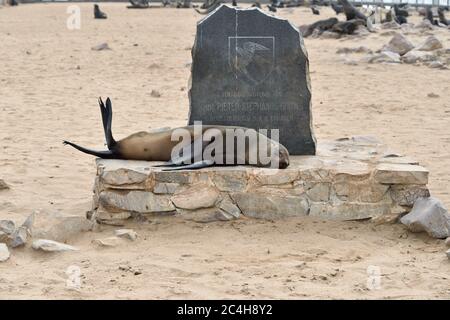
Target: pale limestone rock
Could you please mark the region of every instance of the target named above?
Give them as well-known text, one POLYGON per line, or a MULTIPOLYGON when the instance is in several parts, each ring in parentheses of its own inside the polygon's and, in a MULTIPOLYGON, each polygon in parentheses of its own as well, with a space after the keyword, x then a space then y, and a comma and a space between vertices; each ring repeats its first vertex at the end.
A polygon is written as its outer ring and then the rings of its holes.
POLYGON ((417 199, 410 213, 401 218, 401 222, 407 226, 410 231, 415 232, 427 232, 431 237, 443 239, 450 236, 450 215, 447 210, 439 200, 432 197, 422 198, 417 199))
POLYGON ((24 224, 33 238, 38 238, 51 240, 59 242, 66 242, 70 239, 79 235, 80 233, 92 230, 93 225, 92 221, 88 220, 83 216, 71 215, 67 215, 57 212, 51 212, 37 211, 30 215, 24 224))
POLYGON ((203 208, 194 210, 178 209, 177 207, 177 211, 183 219, 198 222, 205 223, 217 221, 227 221, 235 219, 235 217, 221 209, 213 207, 214 208, 203 208))
POLYGON ((388 30, 390 31, 381 32, 380 35, 381 36, 389 37, 394 36, 397 32, 393 30, 388 30))
POLYGON ((400 55, 394 52, 388 51, 383 51, 379 53, 374 55, 373 55, 368 58, 368 62, 371 63, 400 63, 400 55))
POLYGON ((15 224, 13 221, 9 220, 0 220, 0 232, 4 232, 5 234, 10 235, 14 232, 16 228, 15 229, 15 224))
POLYGON ((394 21, 390 21, 392 22, 386 22, 381 25, 381 28, 384 29, 399 29, 401 28, 399 24, 396 22, 394 21))
POLYGON ((244 215, 255 218, 271 219, 290 216, 304 216, 308 214, 309 207, 309 203, 306 197, 302 196, 275 196, 270 194, 248 193, 232 193, 231 196, 234 201, 241 210, 244 215))
POLYGON ((431 53, 423 51, 412 50, 407 53, 401 58, 404 63, 412 64, 418 62, 422 62, 433 61, 437 59, 437 56, 431 53))
MULTIPOLYGON (((294 170, 285 169, 285 170, 261 169, 260 170, 256 169, 250 175, 261 185, 279 185, 292 183, 294 181, 299 177, 298 171, 294 170)), ((240 190, 235 190, 238 191, 240 190)))
POLYGON ((28 230, 26 227, 20 226, 22 227, 17 228, 14 233, 10 236, 10 240, 9 245, 13 248, 23 246, 26 244, 28 236, 28 230))
POLYGON ((192 183, 194 179, 194 176, 184 171, 154 171, 153 173, 155 181, 172 183, 187 184, 192 183))
POLYGON ((2 231, 0 231, 0 243, 7 243, 9 241, 9 237, 10 235, 2 231))
POLYGON ((357 25, 357 26, 353 34, 359 36, 366 36, 370 34, 370 32, 366 26, 362 25, 357 25))
POLYGON ((330 192, 331 184, 329 183, 323 183, 319 182, 317 183, 305 183, 305 187, 307 196, 313 201, 321 202, 322 201, 329 201, 330 197, 330 192))
POLYGON ((406 54, 406 53, 414 48, 414 45, 404 36, 400 33, 396 33, 393 37, 389 42, 389 43, 382 48, 382 52, 392 52, 397 54, 401 56, 402 55, 406 54))
POLYGON ((406 184, 423 185, 427 184, 428 180, 428 170, 427 170, 421 166, 416 165, 394 164, 382 163, 377 166, 374 173, 374 177, 377 182, 384 184, 406 184))
POLYGON ((336 195, 339 199, 351 202, 358 202, 375 203, 383 201, 388 190, 390 186, 377 183, 373 181, 367 180, 361 181, 351 181, 341 182, 334 184, 336 195))
POLYGON ((180 184, 176 183, 158 182, 156 182, 153 189, 153 193, 158 194, 173 194, 180 188, 180 184))
POLYGON ((230 215, 235 218, 239 218, 241 213, 240 209, 239 209, 228 195, 222 195, 223 198, 219 204, 218 207, 219 208, 224 212, 229 215, 230 215))
POLYGON ((449 248, 446 252, 446 255, 449 260, 450 258, 450 250, 449 248))
POLYGON ((320 38, 329 39, 339 39, 341 36, 342 35, 336 32, 325 30, 321 35, 320 33, 320 38))
POLYGON ((33 249, 38 250, 49 252, 56 252, 71 251, 75 251, 79 250, 75 247, 66 244, 51 240, 45 239, 38 239, 33 241, 32 246, 33 249))
POLYGON ((100 179, 103 183, 117 187, 122 186, 124 187, 132 185, 144 183, 148 176, 148 175, 144 173, 139 172, 122 168, 119 169, 112 171, 105 171, 100 175, 100 179))
POLYGON ((202 222, 237 219, 241 213, 245 215, 272 219, 285 216, 314 214, 327 218, 346 220, 371 218, 378 222, 395 221, 399 215, 410 211, 408 205, 417 197, 426 193, 426 182, 427 172, 411 159, 397 155, 390 151, 375 138, 362 136, 341 139, 334 141, 322 141, 318 144, 316 156, 291 156, 289 169, 283 170, 274 170, 244 166, 207 168, 200 170, 184 170, 180 172, 164 172, 152 167, 155 163, 140 161, 101 160, 98 169, 98 175, 123 169, 118 173, 128 176, 121 181, 118 176, 115 181, 134 183, 140 181, 131 179, 128 171, 143 173, 148 176, 144 183, 126 184, 136 186, 139 190, 124 190, 124 185, 109 185, 99 179, 94 196, 94 208, 92 219, 102 223, 122 226, 125 219, 135 215, 150 213, 165 214, 176 214, 182 218, 202 222), (154 211, 158 206, 167 211, 154 211))
POLYGON ((130 239, 128 240, 134 241, 136 240, 138 236, 136 232, 134 230, 130 229, 117 229, 119 230, 115 230, 115 235, 116 237, 130 239))
POLYGON ((170 200, 170 197, 166 195, 156 195, 150 192, 142 191, 138 191, 122 192, 122 193, 110 191, 103 191, 99 197, 99 205, 105 209, 118 212, 123 211, 128 211, 142 213, 161 212, 174 211, 175 208, 170 200))
POLYGON ((391 213, 391 205, 386 203, 359 203, 344 202, 340 203, 335 203, 331 204, 327 203, 312 203, 309 215, 326 219, 335 220, 358 220, 378 217, 383 215, 387 215, 391 213))
POLYGON ((4 262, 7 261, 10 257, 10 253, 6 244, 2 243, 0 243, 0 262, 4 262))
POLYGON ((102 222, 110 221, 112 225, 121 225, 123 224, 123 220, 125 220, 131 217, 131 213, 129 212, 124 211, 118 212, 116 211, 108 212, 104 210, 97 210, 95 214, 93 216, 91 220, 96 220, 102 222))
POLYGON ((91 49, 95 51, 110 50, 111 50, 111 49, 107 43, 102 43, 98 45, 92 47, 91 49))
POLYGON ((309 169, 302 170, 299 174, 299 179, 304 181, 319 182, 331 182, 332 180, 332 176, 330 172, 330 170, 326 170, 325 168, 307 168, 309 169))
POLYGON ((242 191, 246 189, 247 185, 248 175, 246 170, 237 171, 233 170, 226 170, 222 171, 217 171, 212 173, 211 178, 212 182, 218 190, 228 192, 242 191))
POLYGON ((96 239, 92 240, 92 244, 93 244, 100 247, 114 247, 124 244, 125 240, 121 238, 115 236, 113 237, 109 237, 100 239, 96 239))
POLYGON ((419 29, 432 30, 433 28, 433 26, 429 20, 422 20, 422 21, 414 25, 414 28, 419 29))
POLYGON ((220 193, 214 188, 205 184, 198 184, 192 186, 189 188, 180 192, 178 192, 171 197, 171 200, 177 208, 192 210, 196 209, 212 207, 217 201, 219 199, 220 193))
POLYGON ((339 48, 336 52, 337 54, 341 54, 358 53, 365 53, 369 54, 373 53, 372 50, 364 46, 358 46, 360 47, 348 48, 339 48))
POLYGON ((404 206, 412 207, 418 198, 425 198, 430 196, 430 193, 428 189, 425 185, 392 185, 390 188, 390 193, 393 200, 399 205, 404 206))
POLYGON ((6 183, 4 180, 0 179, 0 190, 6 190, 11 188, 6 183))
POLYGON ((440 40, 439 40, 434 36, 428 36, 425 41, 415 48, 415 50, 420 51, 432 51, 443 48, 443 46, 440 40))
POLYGON ((450 237, 448 237, 445 241, 445 245, 448 247, 450 247, 450 237))
POLYGON ((431 62, 427 62, 426 65, 431 68, 438 69, 448 69, 442 62, 438 61, 429 61, 431 62))

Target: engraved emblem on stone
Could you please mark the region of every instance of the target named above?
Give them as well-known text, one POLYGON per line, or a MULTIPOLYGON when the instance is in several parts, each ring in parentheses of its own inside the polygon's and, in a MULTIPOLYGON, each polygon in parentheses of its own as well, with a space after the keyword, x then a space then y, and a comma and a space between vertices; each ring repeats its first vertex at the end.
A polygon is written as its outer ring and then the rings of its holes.
POLYGON ((229 57, 229 64, 237 79, 242 80, 254 85, 264 82, 270 75, 274 69, 275 59, 275 41, 274 37, 257 37, 238 36, 234 37, 228 37, 229 57))

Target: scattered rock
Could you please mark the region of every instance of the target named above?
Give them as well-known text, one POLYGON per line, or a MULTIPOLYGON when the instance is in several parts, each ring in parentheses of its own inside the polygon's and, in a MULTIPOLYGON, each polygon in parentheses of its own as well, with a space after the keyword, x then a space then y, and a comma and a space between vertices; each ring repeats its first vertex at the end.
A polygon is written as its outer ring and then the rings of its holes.
POLYGON ((177 207, 177 212, 183 219, 201 223, 206 223, 220 221, 227 221, 231 220, 236 219, 232 214, 230 214, 219 208, 214 207, 212 208, 206 208, 193 210, 179 209, 177 207))
POLYGON ((394 36, 397 32, 393 30, 389 30, 391 31, 387 31, 380 33, 380 36, 387 36, 385 37, 390 36, 394 36))
POLYGON ((404 63, 412 64, 418 62, 422 62, 433 61, 437 59, 436 55, 433 54, 428 52, 422 51, 412 50, 407 53, 401 58, 404 63))
POLYGON ((2 231, 0 231, 0 243, 7 243, 9 240, 9 234, 6 233, 2 231))
POLYGON ((123 239, 114 236, 114 237, 103 238, 101 239, 96 239, 92 240, 92 243, 100 247, 114 247, 119 245, 123 243, 123 239))
POLYGON ((138 235, 137 234, 134 230, 130 229, 117 229, 119 230, 115 230, 115 236, 116 236, 120 238, 124 238, 134 241, 136 240, 138 235))
POLYGON ((48 252, 56 252, 71 251, 75 251, 79 250, 75 247, 69 245, 54 241, 46 239, 36 239, 38 240, 34 240, 32 244, 32 248, 36 250, 40 250, 48 252))
POLYGON ((26 227, 22 226, 18 228, 17 228, 14 233, 10 236, 10 241, 9 245, 13 248, 14 248, 26 245, 28 234, 28 230, 26 227))
POLYGON ((27 228, 33 238, 47 239, 60 242, 65 242, 83 232, 91 231, 94 223, 83 216, 71 215, 66 215, 56 212, 51 213, 42 211, 36 211, 28 217, 23 226, 27 228))
POLYGON ((368 62, 371 63, 400 63, 400 56, 398 53, 387 51, 382 51, 381 53, 370 56, 369 55, 368 62))
POLYGON ((174 205, 178 208, 192 210, 211 207, 215 204, 219 197, 219 193, 216 189, 206 185, 201 184, 197 184, 192 186, 188 189, 174 194, 171 199, 174 205))
POLYGON ((414 25, 414 28, 419 29, 424 29, 431 30, 433 29, 433 25, 428 20, 424 20, 418 23, 419 24, 414 25))
POLYGON ((410 231, 415 232, 419 232, 426 231, 431 237, 438 238, 446 238, 450 236, 450 216, 447 210, 439 200, 430 196, 429 198, 421 198, 417 199, 410 213, 401 218, 401 222, 407 226, 410 231))
POLYGON ((427 97, 432 98, 439 98, 440 96, 434 93, 428 93, 427 97))
MULTIPOLYGON (((150 192, 140 191, 131 191, 127 193, 122 193, 111 191, 103 191, 98 199, 101 207, 109 211, 118 212, 128 212, 145 213, 158 212, 158 213, 174 211, 175 209, 168 195, 156 195, 150 192)), ((125 215, 123 219, 126 219, 125 215)))
POLYGON ((153 97, 157 98, 161 97, 161 95, 158 91, 154 90, 152 90, 150 95, 153 97))
POLYGON ((441 42, 434 36, 429 36, 425 41, 416 48, 415 49, 415 50, 422 51, 432 51, 443 48, 443 46, 441 42))
POLYGON ((107 43, 102 43, 100 44, 95 46, 91 48, 92 50, 97 51, 107 50, 111 50, 111 49, 107 43))
POLYGON ((431 68, 440 69, 447 69, 447 68, 442 62, 435 60, 437 61, 431 61, 426 63, 427 66, 431 68))
POLYGON ((445 241, 445 245, 448 247, 450 247, 450 237, 448 237, 445 241))
POLYGON ((4 180, 0 179, 0 190, 5 190, 10 189, 10 188, 6 183, 4 180))
POLYGON ((0 243, 0 262, 4 262, 8 260, 10 256, 10 254, 8 248, 5 243, 0 243))
POLYGON ((6 234, 11 235, 15 230, 15 224, 13 221, 9 220, 0 220, 0 232, 2 232, 6 234))
POLYGON ((350 48, 345 47, 343 48, 339 48, 336 52, 337 54, 341 54, 358 53, 366 53, 371 54, 372 52, 372 50, 364 46, 358 46, 360 47, 350 48))
POLYGON ((381 28, 384 29, 399 29, 401 28, 399 24, 396 22, 394 21, 390 21, 392 22, 386 22, 381 25, 381 28))
POLYGON ((406 53, 414 48, 414 46, 406 37, 399 33, 396 33, 393 37, 389 42, 389 43, 382 48, 381 51, 385 51, 397 53, 397 54, 402 55, 406 54, 406 53))
POLYGON ((366 36, 370 34, 370 31, 363 25, 358 25, 353 33, 355 35, 362 36, 366 36))
POLYGON ((321 38, 328 39, 339 39, 341 36, 342 35, 336 32, 330 31, 326 30, 328 31, 325 31, 321 34, 320 35, 321 38))
POLYGON ((450 249, 446 251, 447 258, 450 259, 450 249))
POLYGON ((353 59, 347 57, 343 59, 343 63, 346 65, 351 65, 353 66, 358 65, 357 61, 353 59))

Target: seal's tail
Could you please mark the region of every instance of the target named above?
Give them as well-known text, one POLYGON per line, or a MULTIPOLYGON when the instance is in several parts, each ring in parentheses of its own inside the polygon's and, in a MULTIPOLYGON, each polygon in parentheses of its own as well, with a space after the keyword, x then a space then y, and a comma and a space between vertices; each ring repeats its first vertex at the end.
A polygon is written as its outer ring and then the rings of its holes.
POLYGON ((92 155, 105 159, 116 159, 117 157, 111 150, 103 151, 98 151, 90 149, 88 149, 68 141, 63 141, 64 146, 65 145, 69 145, 82 152, 88 154, 92 155))

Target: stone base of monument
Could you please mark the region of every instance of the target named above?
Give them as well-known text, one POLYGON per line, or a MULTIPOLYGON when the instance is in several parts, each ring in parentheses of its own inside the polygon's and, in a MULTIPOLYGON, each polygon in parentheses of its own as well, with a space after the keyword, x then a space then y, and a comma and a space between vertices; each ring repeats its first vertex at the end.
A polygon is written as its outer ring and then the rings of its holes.
POLYGON ((361 137, 318 142, 317 156, 292 156, 290 166, 284 170, 264 169, 246 166, 226 167, 214 167, 197 170, 163 171, 159 168, 152 168, 156 163, 141 161, 97 160, 97 174, 94 190, 93 213, 92 217, 101 223, 116 224, 137 214, 152 215, 172 215, 180 218, 202 222, 237 219, 243 216, 254 218, 273 219, 296 216, 312 216, 325 219, 344 220, 373 219, 386 222, 394 221, 402 214, 410 211, 415 200, 419 197, 429 197, 429 192, 426 185, 428 180, 428 171, 410 158, 394 153, 373 137, 361 137))

